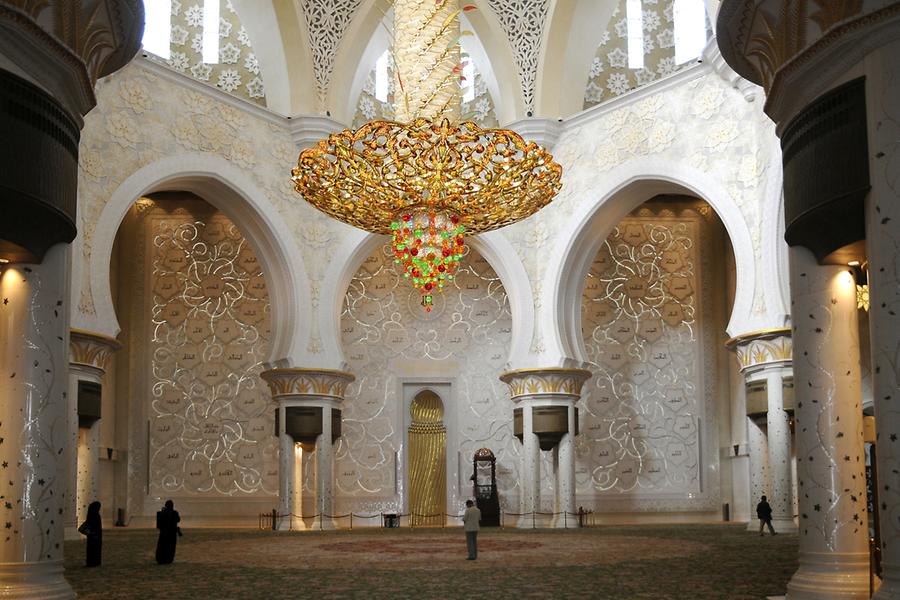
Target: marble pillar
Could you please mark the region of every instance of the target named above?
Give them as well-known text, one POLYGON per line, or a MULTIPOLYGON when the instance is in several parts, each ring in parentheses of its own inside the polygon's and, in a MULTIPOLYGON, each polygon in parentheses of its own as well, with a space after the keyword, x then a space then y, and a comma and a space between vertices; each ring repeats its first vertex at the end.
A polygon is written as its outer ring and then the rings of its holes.
POLYGON ((575 466, 575 437, 578 433, 576 405, 579 399, 583 385, 591 376, 590 370, 569 368, 548 368, 544 369, 525 369, 507 372, 499 378, 508 385, 516 410, 521 410, 521 431, 515 431, 523 443, 522 482, 518 527, 530 528, 537 524, 543 524, 541 519, 532 519, 531 511, 540 511, 541 473, 540 469, 541 453, 539 433, 547 439, 555 441, 555 479, 556 500, 553 512, 558 514, 550 521, 551 526, 577 526, 577 517, 572 516, 576 511, 575 466), (535 410, 544 408, 554 409, 559 418, 553 418, 553 429, 547 429, 547 423, 538 425, 535 418, 535 410), (570 513, 564 517, 563 512, 570 513))
POLYGON ((533 429, 533 409, 532 405, 522 406, 523 416, 522 445, 523 443, 522 466, 520 509, 519 527, 532 527, 534 523, 531 513, 540 510, 540 481, 541 472, 540 467, 541 459, 539 441, 533 429))
POLYGON ((785 380, 792 376, 792 361, 793 347, 790 329, 781 327, 748 333, 729 340, 727 345, 735 350, 746 387, 757 389, 760 382, 765 382, 765 398, 760 397, 757 393, 746 395, 744 404, 747 415, 748 450, 751 473, 751 486, 749 530, 756 530, 760 525, 754 508, 765 494, 773 512, 773 526, 776 532, 797 531, 794 519, 792 455, 792 437, 788 410, 793 410, 793 406, 785 406, 783 388, 785 380), (761 418, 765 413, 765 432, 761 427, 761 418))
MULTIPOLYGON (((302 461, 302 455, 294 452, 297 444, 315 447, 315 497, 314 506, 305 507, 304 514, 317 516, 311 528, 318 529, 333 529, 338 526, 334 519, 333 466, 334 455, 333 444, 340 431, 334 431, 335 426, 339 427, 339 418, 336 424, 333 417, 335 409, 339 413, 347 385, 355 379, 352 374, 336 370, 296 368, 280 368, 265 371, 259 375, 269 385, 273 398, 278 402, 280 451, 279 464, 279 512, 299 514, 297 508, 303 508, 299 500, 302 494, 302 464, 298 470, 297 461, 302 461), (298 426, 292 422, 289 414, 292 407, 311 409, 320 416, 320 420, 314 423, 308 420, 298 426)), ((291 528, 292 522, 285 517, 278 526, 283 529, 291 528)), ((302 522, 295 519, 293 523, 294 528, 300 528, 302 522)))
POLYGON ((75 594, 63 576, 64 513, 68 494, 66 471, 67 451, 67 348, 69 309, 69 253, 67 244, 58 244, 48 250, 41 264, 0 264, 0 378, 4 382, 0 389, 0 507, 2 530, 0 540, 0 595, 8 598, 53 600, 74 598, 75 594))
POLYGON ((877 600, 900 599, 900 406, 900 270, 900 42, 896 42, 869 56, 866 84, 871 191, 866 206, 866 240, 869 266, 870 306, 869 320, 873 379, 873 395, 877 436, 877 457, 879 516, 882 550, 883 583, 875 596, 877 600))
POLYGON ((769 456, 767 438, 765 433, 753 419, 747 417, 747 428, 748 452, 750 471, 750 518, 747 529, 751 531, 757 530, 759 525, 755 510, 756 505, 762 495, 768 495, 770 487, 769 468, 769 456))
POLYGON ((799 568, 788 584, 787 598, 792 600, 868 599, 869 579, 868 535, 863 442, 858 328, 855 280, 846 267, 818 264, 810 250, 796 245, 790 249, 790 277, 792 297, 795 390, 799 504, 799 568))
POLYGON ((316 440, 316 511, 319 515, 316 525, 321 529, 334 529, 338 526, 335 520, 333 485, 333 464, 332 409, 337 407, 334 403, 330 402, 323 405, 322 416, 322 432, 316 440))
POLYGON ((79 381, 85 381, 100 385, 105 396, 110 390, 103 390, 103 378, 109 366, 112 355, 121 346, 116 340, 99 333, 74 329, 70 331, 69 354, 69 382, 66 411, 67 427, 67 454, 70 458, 67 465, 68 470, 67 485, 68 492, 65 513, 65 539, 81 539, 76 527, 85 520, 88 503, 98 499, 99 492, 100 420, 82 423, 79 417, 78 396, 79 381))
POLYGON ((298 513, 295 501, 297 489, 302 482, 296 481, 295 454, 295 442, 291 435, 284 432, 285 412, 285 406, 278 406, 280 430, 278 434, 279 440, 279 503, 278 514, 281 515, 276 525, 277 530, 289 530, 298 528, 304 522, 296 516, 298 513))
POLYGON ((577 526, 577 508, 575 504, 575 458, 576 410, 575 403, 573 400, 567 407, 568 430, 562 437, 557 448, 558 455, 557 468, 557 511, 565 513, 562 519, 557 519, 557 524, 566 527, 577 526))
POLYGON ((784 407, 783 398, 784 372, 779 368, 769 368, 764 371, 767 384, 767 437, 770 486, 767 498, 772 510, 772 523, 776 532, 796 531, 797 527, 793 518, 792 443, 789 416, 784 407))

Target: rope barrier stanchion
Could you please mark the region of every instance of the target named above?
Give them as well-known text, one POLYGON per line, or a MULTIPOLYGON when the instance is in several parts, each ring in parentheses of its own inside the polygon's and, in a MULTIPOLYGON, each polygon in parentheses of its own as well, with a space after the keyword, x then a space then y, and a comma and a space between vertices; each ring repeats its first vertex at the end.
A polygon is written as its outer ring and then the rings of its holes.
POLYGON ((567 517, 568 511, 563 510, 564 520, 564 528, 568 529, 567 524, 567 517))
POLYGON ((535 520, 535 511, 532 511, 532 519, 533 529, 537 528, 536 527, 535 520))

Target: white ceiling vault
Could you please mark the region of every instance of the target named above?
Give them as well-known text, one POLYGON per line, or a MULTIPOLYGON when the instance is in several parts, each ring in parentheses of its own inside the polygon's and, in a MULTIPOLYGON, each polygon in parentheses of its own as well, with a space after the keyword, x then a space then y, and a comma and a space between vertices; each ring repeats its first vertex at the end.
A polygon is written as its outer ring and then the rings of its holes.
MULTIPOLYGON (((475 34, 464 39, 465 50, 472 55, 494 99, 497 120, 504 125, 530 116, 553 119, 567 117, 582 110, 593 59, 604 38, 619 0, 465 0, 465 4, 474 4, 478 10, 466 12, 463 26, 475 34)), ((253 45, 265 85, 267 108, 283 115, 327 115, 341 123, 351 124, 364 82, 389 40, 383 24, 391 8, 391 0, 231 0, 253 45)), ((717 0, 706 0, 712 22, 717 0)))

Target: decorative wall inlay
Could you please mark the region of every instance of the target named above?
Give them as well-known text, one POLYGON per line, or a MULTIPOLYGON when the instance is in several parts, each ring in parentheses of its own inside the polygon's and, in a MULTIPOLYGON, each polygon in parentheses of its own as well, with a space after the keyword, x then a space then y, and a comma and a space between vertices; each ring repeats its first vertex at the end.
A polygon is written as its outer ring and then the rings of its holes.
MULTIPOLYGON (((395 481, 396 453, 403 452, 403 401, 399 394, 399 379, 406 374, 422 377, 453 378, 453 401, 446 403, 445 423, 455 421, 458 439, 448 438, 448 453, 471 457, 478 448, 490 447, 498 457, 498 486, 504 499, 517 493, 519 442, 514 438, 512 428, 512 405, 498 377, 508 359, 512 325, 508 298, 500 280, 486 260, 473 250, 463 259, 458 274, 436 299, 431 313, 421 310, 419 293, 406 284, 399 266, 394 264, 389 246, 382 246, 363 262, 347 289, 341 323, 344 354, 357 380, 349 386, 345 395, 342 436, 336 449, 335 481, 339 506, 380 506, 389 511, 400 510, 395 481)), ((451 481, 450 494, 456 494, 457 486, 451 481)), ((460 507, 449 505, 450 513, 460 507)))
POLYGON ((544 29, 550 5, 550 0, 487 0, 496 15, 511 47, 516 64, 526 112, 530 117, 533 110, 539 56, 543 41, 544 29))
POLYGON ((361 0, 301 0, 300 4, 304 12, 313 59, 317 95, 321 111, 326 108, 329 84, 333 73, 336 56, 344 35, 361 3, 361 0))
POLYGON ((234 223, 204 202, 183 194, 174 199, 157 200, 157 207, 145 213, 140 224, 149 251, 144 268, 151 293, 143 318, 149 330, 149 392, 146 398, 150 423, 150 494, 164 494, 176 492, 199 495, 272 494, 277 490, 277 481, 268 481, 276 455, 277 440, 272 436, 273 404, 259 377, 262 361, 267 357, 270 328, 270 308, 265 279, 255 253, 234 223))
POLYGON ((120 343, 113 338, 97 333, 80 330, 70 330, 69 362, 72 363, 91 366, 106 372, 112 354, 121 347, 120 343))
POLYGON ((735 351, 741 370, 770 363, 792 361, 792 341, 789 328, 776 329, 747 334, 728 340, 725 345, 735 351))
POLYGON ((626 0, 619 0, 602 36, 591 65, 584 100, 585 109, 678 71, 696 61, 690 61, 680 64, 675 63, 675 47, 673 1, 643 2, 644 69, 629 69, 626 14, 626 0))
POLYGON ((708 291, 718 286, 716 272, 708 257, 720 253, 721 238, 700 202, 672 204, 660 202, 632 214, 619 223, 597 254, 586 282, 582 307, 584 340, 593 375, 581 404, 582 424, 577 446, 579 488, 612 495, 636 493, 685 494, 685 499, 701 491, 700 474, 711 455, 702 455, 701 439, 709 434, 706 424, 715 412, 715 395, 711 386, 716 368, 714 337, 720 331, 724 290, 717 289, 718 299, 708 291))
POLYGON ((230 1, 223 2, 220 14, 218 35, 219 63, 206 63, 203 59, 203 2, 199 0, 187 0, 171 2, 170 58, 166 60, 147 52, 147 57, 162 63, 181 73, 262 106, 266 105, 265 90, 258 59, 254 53, 249 37, 230 1))
POLYGON ((264 371, 260 373, 260 377, 268 384, 273 398, 284 396, 300 395, 329 396, 340 399, 344 397, 346 388, 355 378, 352 374, 340 371, 294 368, 284 368, 264 371))
POLYGON ((589 370, 570 368, 549 368, 545 369, 526 369, 507 372, 501 375, 499 379, 508 385, 511 397, 513 401, 522 396, 536 396, 550 394, 565 394, 578 397, 581 393, 582 386, 593 375, 589 370))

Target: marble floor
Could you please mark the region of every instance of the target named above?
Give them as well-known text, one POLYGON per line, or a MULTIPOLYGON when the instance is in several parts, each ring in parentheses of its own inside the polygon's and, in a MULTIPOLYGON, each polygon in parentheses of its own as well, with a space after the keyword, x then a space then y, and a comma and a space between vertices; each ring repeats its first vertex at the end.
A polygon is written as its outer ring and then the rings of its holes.
POLYGON ((578 530, 536 530, 484 529, 480 535, 478 561, 465 561, 465 541, 461 529, 362 529, 332 532, 276 532, 241 529, 185 529, 173 565, 159 566, 154 563, 155 531, 111 528, 104 531, 103 565, 93 570, 83 567, 84 542, 66 543, 66 574, 80 598, 97 600, 202 598, 212 599, 364 598, 369 599, 486 597, 491 599, 558 598, 712 599, 757 600, 783 593, 787 581, 797 566, 797 535, 761 538, 741 525, 600 526, 578 530))

